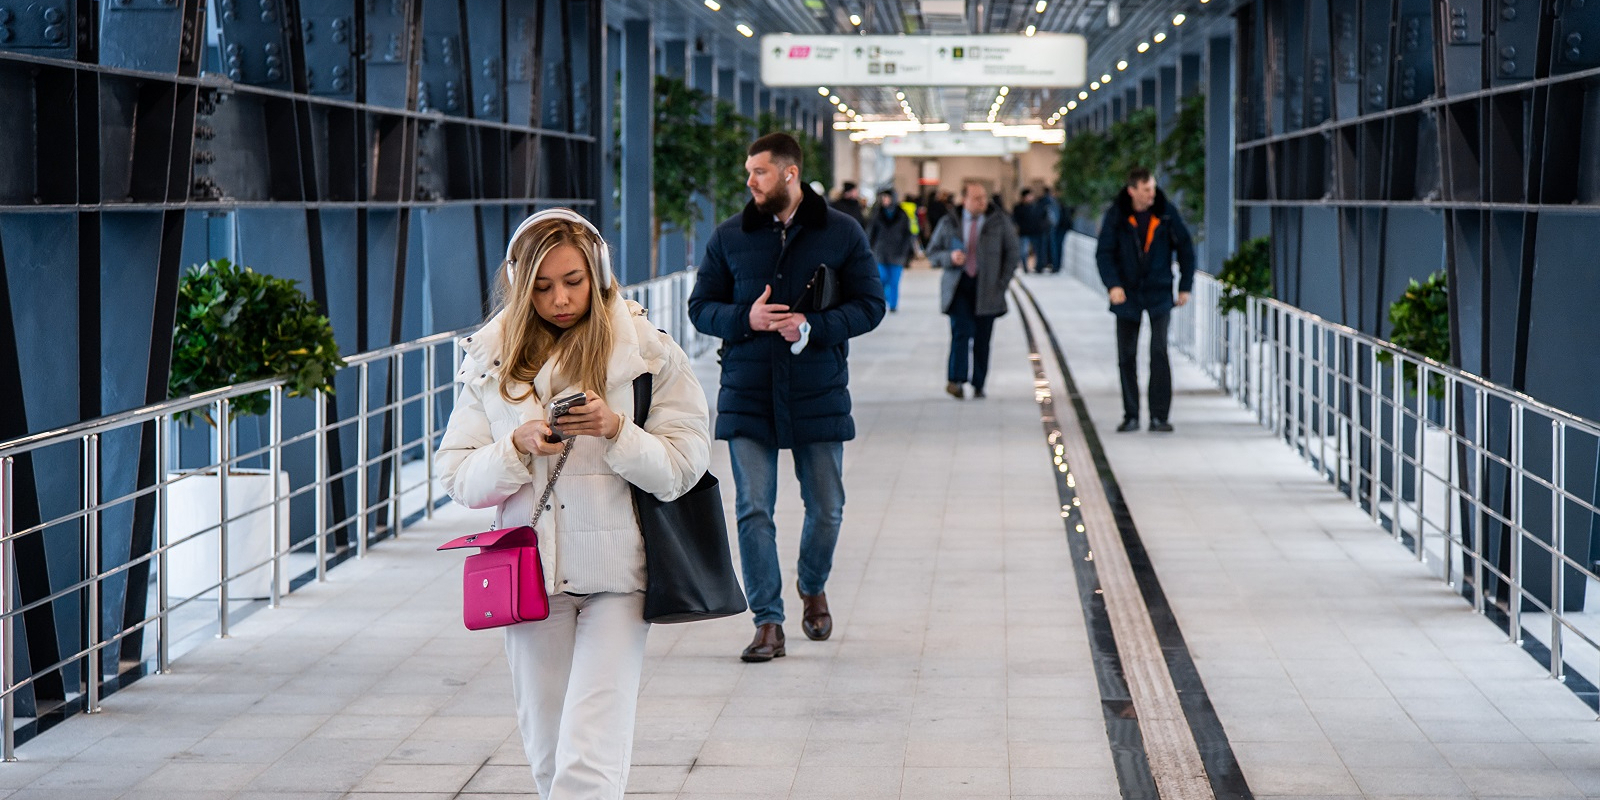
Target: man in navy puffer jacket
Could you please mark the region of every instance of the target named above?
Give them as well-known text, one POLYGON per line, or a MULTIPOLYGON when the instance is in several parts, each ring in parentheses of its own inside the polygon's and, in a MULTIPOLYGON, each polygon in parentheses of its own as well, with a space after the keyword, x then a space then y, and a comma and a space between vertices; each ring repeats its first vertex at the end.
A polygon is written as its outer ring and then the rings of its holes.
POLYGON ((854 438, 847 369, 848 339, 872 331, 885 316, 885 303, 876 265, 861 224, 828 204, 800 181, 801 150, 789 135, 775 132, 754 141, 746 162, 752 199, 741 213, 720 224, 709 240, 688 305, 696 329, 723 340, 715 437, 728 440, 737 493, 738 530, 745 589, 756 627, 756 637, 741 655, 744 661, 760 662, 784 655, 782 585, 773 518, 778 450, 791 449, 805 507, 797 585, 804 607, 802 627, 809 639, 822 640, 831 635, 832 623, 824 592, 845 504, 842 477, 843 442, 854 438), (839 285, 839 301, 826 309, 792 308, 823 265, 834 271, 839 285))

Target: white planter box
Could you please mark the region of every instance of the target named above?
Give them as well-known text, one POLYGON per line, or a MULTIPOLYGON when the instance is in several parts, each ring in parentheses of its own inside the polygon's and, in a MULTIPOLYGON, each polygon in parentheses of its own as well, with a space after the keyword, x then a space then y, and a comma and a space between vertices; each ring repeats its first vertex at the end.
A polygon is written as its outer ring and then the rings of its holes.
MULTIPOLYGON (((272 481, 264 470, 235 470, 227 476, 229 515, 236 518, 247 509, 259 509, 230 523, 228 531, 228 573, 236 574, 251 564, 263 565, 231 580, 229 586, 230 599, 269 598, 271 585, 272 529, 272 481)), ((177 599, 200 595, 215 598, 215 584, 220 583, 220 531, 214 529, 173 547, 168 554, 168 595, 177 599)), ((219 523, 219 478, 217 473, 192 475, 167 486, 168 542, 175 542, 219 523)), ((280 517, 277 535, 280 553, 288 551, 290 526, 289 500, 279 501, 280 517)), ((289 495, 289 473, 281 471, 276 474, 280 498, 289 495)), ((279 592, 288 592, 287 570, 283 571, 279 592)))

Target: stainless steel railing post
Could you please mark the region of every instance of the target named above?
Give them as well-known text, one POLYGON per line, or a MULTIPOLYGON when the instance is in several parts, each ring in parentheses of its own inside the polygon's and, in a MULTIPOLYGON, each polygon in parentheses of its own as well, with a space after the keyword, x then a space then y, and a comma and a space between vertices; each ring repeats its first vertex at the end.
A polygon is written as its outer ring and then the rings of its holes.
POLYGON ((282 467, 282 450, 283 432, 282 411, 283 389, 282 385, 274 385, 270 391, 269 437, 271 442, 269 453, 269 479, 271 483, 272 510, 271 515, 271 548, 269 608, 280 607, 280 582, 282 578, 282 560, 285 554, 282 548, 281 533, 284 522, 282 493, 279 478, 282 467))
POLYGON ((1551 420, 1552 451, 1551 492, 1552 545, 1554 551, 1551 558, 1551 634, 1549 643, 1550 659, 1550 677, 1559 680, 1563 678, 1563 643, 1562 616, 1564 609, 1565 543, 1564 516, 1565 466, 1564 462, 1565 444, 1565 424, 1559 420, 1551 420))
POLYGON ((402 491, 401 467, 405 441, 404 432, 405 428, 404 407, 405 390, 403 354, 396 353, 392 358, 391 378, 394 389, 391 395, 395 400, 389 412, 392 449, 390 457, 391 462, 389 514, 390 534, 392 538, 398 539, 401 531, 402 521, 401 495, 402 491))
POLYGON ((0 729, 0 756, 6 762, 15 762, 15 687, 14 664, 16 655, 14 650, 15 604, 13 599, 15 514, 14 509, 14 457, 0 458, 0 716, 4 716, 0 729))
POLYGON ((1391 504, 1391 523, 1393 538, 1402 544, 1404 532, 1400 516, 1404 466, 1404 454, 1402 437, 1404 405, 1404 366, 1409 360, 1403 355, 1395 352, 1391 377, 1391 455, 1390 496, 1391 504))
POLYGON ((433 517, 435 497, 434 486, 435 475, 434 452, 435 381, 436 375, 435 347, 430 346, 424 349, 424 368, 425 374, 422 384, 424 389, 423 402, 423 434, 424 448, 423 455, 425 470, 425 498, 424 517, 430 521, 433 517))
POLYGON ((228 478, 231 471, 232 452, 230 411, 230 399, 222 398, 216 403, 216 431, 218 438, 218 462, 217 466, 219 523, 218 534, 219 572, 218 600, 219 638, 229 638, 229 552, 228 541, 229 525, 228 478))
POLYGON ((99 433, 83 436, 83 529, 85 536, 83 547, 83 577, 88 583, 88 632, 90 639, 84 651, 83 682, 85 686, 85 711, 92 715, 99 711, 99 686, 101 682, 101 662, 99 658, 99 641, 101 637, 101 619, 99 615, 99 521, 99 433))
POLYGON ((356 517, 352 532, 357 550, 357 558, 365 558, 367 543, 367 530, 369 447, 368 418, 369 394, 369 362, 363 362, 359 368, 358 412, 357 417, 357 473, 357 500, 355 508, 356 517))
POLYGON ((1454 549, 1456 541, 1453 524, 1454 512, 1460 497, 1459 484, 1465 472, 1456 468, 1457 440, 1456 400, 1459 389, 1453 377, 1445 375, 1445 415, 1444 426, 1447 433, 1446 472, 1448 476, 1443 502, 1443 532, 1444 576, 1447 587, 1455 588, 1456 584, 1454 569, 1454 549))
POLYGON ((314 424, 315 428, 314 439, 315 452, 314 463, 314 476, 315 486, 313 494, 315 504, 314 517, 316 572, 316 581, 321 583, 327 580, 328 532, 327 517, 329 497, 328 486, 328 434, 327 405, 332 400, 317 395, 314 399, 315 413, 314 424))
POLYGON ((84 436, 84 498, 86 542, 84 555, 87 602, 87 626, 88 640, 85 652, 86 713, 93 714, 100 711, 100 687, 103 668, 100 659, 101 622, 99 566, 100 562, 99 499, 99 434, 84 436))
POLYGON ((1488 500, 1485 449, 1487 445, 1487 426, 1485 418, 1487 413, 1487 396, 1481 389, 1475 389, 1474 447, 1476 467, 1474 485, 1474 507, 1476 511, 1473 542, 1474 610, 1481 614, 1485 611, 1484 574, 1483 561, 1486 549, 1486 529, 1488 521, 1486 506, 1488 500))
POLYGON ((170 657, 171 623, 170 617, 168 545, 170 534, 168 523, 168 489, 167 484, 170 425, 171 416, 160 415, 155 418, 154 455, 157 488, 155 494, 156 559, 158 620, 157 625, 157 675, 170 673, 170 657))
POLYGON ((1519 404, 1512 404, 1510 457, 1511 463, 1511 486, 1512 522, 1510 534, 1512 538, 1510 580, 1511 584, 1509 616, 1510 640, 1517 645, 1523 642, 1521 627, 1521 611, 1524 587, 1523 575, 1524 501, 1525 464, 1524 453, 1523 407, 1519 404))

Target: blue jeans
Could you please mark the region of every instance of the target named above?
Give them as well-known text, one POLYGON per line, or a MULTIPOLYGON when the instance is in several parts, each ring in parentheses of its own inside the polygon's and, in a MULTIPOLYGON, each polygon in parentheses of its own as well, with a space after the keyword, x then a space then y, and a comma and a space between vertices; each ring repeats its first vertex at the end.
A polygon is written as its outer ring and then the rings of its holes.
POLYGON ((884 296, 888 309, 892 311, 897 309, 899 292, 898 291, 903 265, 879 263, 878 269, 884 292, 884 296))
MULTIPOLYGON (((729 441, 730 460, 737 491, 736 514, 745 593, 756 625, 784 622, 781 573, 776 544, 776 529, 773 517, 777 491, 778 448, 749 438, 734 438, 729 441)), ((794 447, 792 453, 805 511, 797 573, 800 591, 808 596, 823 593, 830 571, 842 518, 845 496, 842 478, 843 442, 822 442, 794 447)))

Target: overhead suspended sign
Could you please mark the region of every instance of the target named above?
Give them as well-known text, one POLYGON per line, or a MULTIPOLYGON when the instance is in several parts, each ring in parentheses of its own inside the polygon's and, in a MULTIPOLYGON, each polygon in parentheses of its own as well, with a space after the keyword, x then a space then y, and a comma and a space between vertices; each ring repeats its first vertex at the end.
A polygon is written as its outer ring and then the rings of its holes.
POLYGON ((947 86, 1076 87, 1086 83, 1086 41, 1082 35, 1040 33, 1033 35, 876 36, 771 34, 761 37, 761 78, 766 86, 947 86))
POLYGON ((886 155, 901 157, 978 156, 996 156, 1024 153, 1030 149, 1031 144, 1027 138, 1004 136, 996 136, 987 131, 971 132, 923 132, 884 137, 880 150, 886 155))

